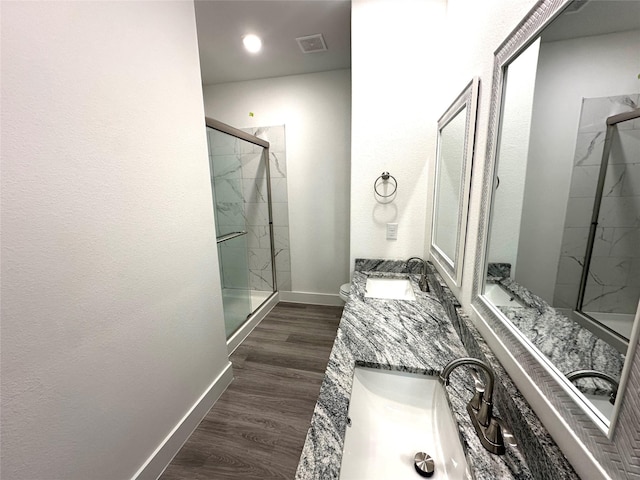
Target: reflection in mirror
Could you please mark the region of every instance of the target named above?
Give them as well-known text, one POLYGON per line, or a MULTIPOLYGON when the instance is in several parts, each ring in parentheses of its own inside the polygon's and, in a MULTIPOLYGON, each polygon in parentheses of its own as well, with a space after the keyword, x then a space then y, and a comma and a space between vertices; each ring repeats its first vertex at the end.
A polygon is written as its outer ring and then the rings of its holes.
POLYGON ((437 262, 456 285, 460 286, 462 270, 472 163, 479 80, 475 78, 470 82, 438 121, 438 139, 436 169, 436 179, 433 218, 433 235, 431 245, 432 258, 437 262))
POLYGON ((458 207, 461 196, 461 187, 464 151, 463 147, 465 127, 466 111, 464 109, 459 111, 453 119, 440 130, 438 157, 438 172, 437 198, 434 235, 434 242, 442 251, 452 264, 456 254, 457 234, 457 226, 459 215, 458 207))
MULTIPOLYGON (((640 166, 640 124, 634 128, 633 121, 640 122, 640 109, 636 108, 628 112, 607 117, 606 130, 598 127, 596 135, 604 138, 600 166, 580 165, 581 170, 588 169, 592 177, 585 183, 591 187, 597 177, 595 188, 590 188, 588 193, 595 191, 594 204, 586 244, 575 317, 587 327, 591 325, 608 338, 610 342, 624 353, 628 345, 640 290, 640 271, 637 260, 640 238, 638 202, 640 195, 640 184, 637 172, 640 166), (627 215, 628 218, 611 218, 617 214, 627 215)), ((585 103, 598 112, 599 117, 606 115, 609 106, 598 99, 585 99, 585 103)), ((637 106, 640 95, 635 95, 637 106)), ((581 119, 582 126, 586 119, 581 119)))
POLYGON ((487 267, 483 296, 520 334, 530 349, 544 356, 556 372, 572 378, 560 380, 574 391, 577 401, 608 429, 614 410, 610 400, 615 400, 640 294, 640 100, 638 76, 640 69, 640 2, 576 2, 544 29, 539 37, 505 67, 496 161, 486 261, 487 267))

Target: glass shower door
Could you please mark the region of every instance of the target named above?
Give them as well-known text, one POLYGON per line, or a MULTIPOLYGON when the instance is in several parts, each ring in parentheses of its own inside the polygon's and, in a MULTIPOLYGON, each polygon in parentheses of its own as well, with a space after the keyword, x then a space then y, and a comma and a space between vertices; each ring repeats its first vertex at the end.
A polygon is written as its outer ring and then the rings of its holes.
POLYGON ((605 140, 603 158, 599 170, 599 178, 589 243, 586 254, 581 288, 577 310, 599 323, 625 342, 629 340, 640 296, 640 229, 637 222, 640 217, 640 125, 640 109, 630 113, 609 117, 605 140))
POLYGON ((243 324, 253 311, 251 301, 251 291, 249 287, 248 264, 246 241, 246 233, 245 236, 238 236, 225 240, 225 235, 218 239, 218 248, 220 275, 222 282, 222 296, 225 319, 225 330, 227 339, 243 324))
POLYGON ((275 290, 275 274, 273 270, 272 229, 267 148, 222 131, 208 127, 210 168, 215 212, 216 230, 226 334, 228 339, 241 327, 252 314, 275 290))

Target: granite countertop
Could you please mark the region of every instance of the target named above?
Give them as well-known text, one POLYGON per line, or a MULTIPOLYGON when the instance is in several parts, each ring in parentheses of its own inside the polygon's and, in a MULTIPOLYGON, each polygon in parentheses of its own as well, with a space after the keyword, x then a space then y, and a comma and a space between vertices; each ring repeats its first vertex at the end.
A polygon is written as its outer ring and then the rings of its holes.
MULTIPOLYGON (((513 280, 508 278, 495 278, 493 282, 499 284, 528 306, 522 307, 498 307, 507 318, 564 374, 581 369, 591 369, 606 373, 616 378, 621 377, 625 356, 606 342, 581 325, 550 305, 541 298, 513 280)), ((575 384, 583 393, 608 395, 612 386, 598 379, 586 378, 578 380, 575 384)))
MULTIPOLYGON (((352 281, 350 298, 345 307, 297 470, 295 479, 338 479, 340 470, 352 381, 355 365, 433 375, 437 375, 449 361, 468 355, 445 310, 435 294, 420 292, 417 283, 417 275, 410 276, 416 297, 415 301, 384 300, 364 297, 367 273, 355 272, 352 281)), ((446 389, 451 409, 458 423, 460 435, 472 476, 477 479, 528 479, 532 477, 518 448, 508 447, 504 456, 492 455, 482 447, 466 411, 466 405, 473 393, 473 381, 466 368, 458 368, 452 373, 450 385, 446 389)), ((368 275, 390 277, 407 277, 401 274, 376 272, 368 275)), ((499 404, 494 413, 499 414, 499 404)))

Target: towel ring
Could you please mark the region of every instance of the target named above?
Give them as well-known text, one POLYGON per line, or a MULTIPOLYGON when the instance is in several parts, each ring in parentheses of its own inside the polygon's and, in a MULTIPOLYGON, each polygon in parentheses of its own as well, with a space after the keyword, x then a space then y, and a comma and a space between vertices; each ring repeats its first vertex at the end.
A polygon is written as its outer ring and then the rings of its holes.
POLYGON ((374 182, 374 190, 375 194, 381 197, 385 198, 393 196, 397 190, 397 180, 391 175, 387 172, 383 172, 374 182), (384 183, 390 180, 388 179, 393 179, 394 187, 392 192, 386 195, 381 194, 378 190, 378 183, 381 178, 384 183))

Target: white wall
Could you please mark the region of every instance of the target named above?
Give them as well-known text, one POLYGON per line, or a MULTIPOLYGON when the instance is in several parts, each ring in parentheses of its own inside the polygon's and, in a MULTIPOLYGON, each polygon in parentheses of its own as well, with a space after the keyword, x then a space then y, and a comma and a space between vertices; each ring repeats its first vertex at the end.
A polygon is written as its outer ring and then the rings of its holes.
POLYGON ((546 43, 541 45, 533 115, 533 125, 527 174, 527 187, 524 204, 521 237, 518 260, 518 281, 551 303, 555 285, 571 181, 573 162, 583 97, 588 98, 621 95, 638 92, 638 75, 640 68, 640 30, 546 43))
POLYGON ((351 90, 351 70, 337 70, 327 72, 207 86, 204 87, 205 109, 207 116, 239 128, 278 125, 285 125, 291 261, 292 291, 337 295, 341 284, 349 280, 349 209, 351 90), (253 112, 255 116, 250 118, 249 112, 253 112))
POLYGON ((189 2, 2 2, 2 401, 2 479, 130 479, 228 365, 219 284, 193 3, 189 2))
POLYGON ((497 176, 499 180, 494 195, 488 249, 488 262, 511 264, 511 277, 517 270, 518 247, 527 167, 527 158, 536 73, 540 40, 536 40, 509 65, 503 100, 503 107, 497 167, 497 176))
MULTIPOLYGON (((439 61, 440 34, 445 12, 445 0, 352 0, 352 91, 351 210, 350 264, 352 269, 356 257, 404 259, 414 255, 423 256, 427 253, 426 222, 430 222, 431 201, 433 186, 437 120, 456 95, 443 100, 440 89, 442 71, 439 61), (398 181, 398 190, 393 202, 386 204, 376 203, 372 184, 383 171, 389 171, 398 181), (386 240, 386 223, 398 223, 398 240, 386 240)), ((458 84, 460 90, 468 83, 468 79, 458 84)))

